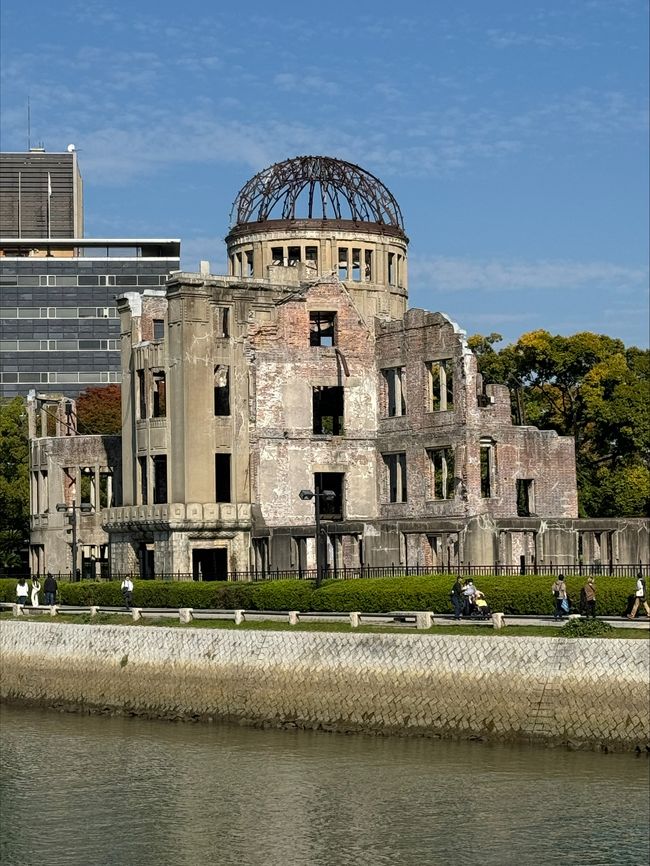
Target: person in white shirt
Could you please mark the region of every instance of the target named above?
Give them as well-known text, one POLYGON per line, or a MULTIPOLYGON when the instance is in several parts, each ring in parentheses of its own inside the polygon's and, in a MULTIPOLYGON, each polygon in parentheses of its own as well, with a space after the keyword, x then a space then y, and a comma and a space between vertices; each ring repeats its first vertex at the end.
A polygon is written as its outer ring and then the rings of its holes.
POLYGON ((129 577, 125 577, 121 584, 121 588, 125 606, 130 609, 132 604, 133 583, 129 577))
POLYGON ((634 605, 627 618, 634 619, 640 604, 643 604, 648 617, 650 617, 650 606, 646 598, 646 590, 645 579, 640 571, 637 575, 637 579, 634 605))
POLYGON ((16 588, 16 600, 19 605, 26 605, 29 591, 27 582, 25 578, 18 579, 18 582, 16 588))

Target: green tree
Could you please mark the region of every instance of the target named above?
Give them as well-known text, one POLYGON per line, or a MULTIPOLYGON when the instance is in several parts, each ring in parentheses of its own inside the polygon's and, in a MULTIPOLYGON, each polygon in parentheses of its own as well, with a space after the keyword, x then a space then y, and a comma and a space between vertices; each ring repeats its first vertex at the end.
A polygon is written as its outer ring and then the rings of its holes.
POLYGON ((542 329, 522 335, 516 343, 498 351, 493 347, 502 338, 497 334, 470 337, 469 344, 477 355, 479 370, 486 380, 508 385, 519 398, 513 402, 519 409, 514 418, 575 437, 577 474, 581 514, 588 516, 640 516, 647 513, 650 502, 650 357, 648 351, 625 347, 621 340, 586 332, 567 337, 554 336, 542 329))
POLYGON ((0 563, 3 568, 14 568, 20 565, 20 553, 28 545, 29 529, 29 465, 26 412, 22 399, 17 397, 12 400, 0 402, 0 563))
POLYGON ((79 394, 76 403, 78 432, 82 435, 94 434, 109 435, 117 435, 121 433, 121 389, 119 385, 111 384, 112 385, 89 387, 79 394))

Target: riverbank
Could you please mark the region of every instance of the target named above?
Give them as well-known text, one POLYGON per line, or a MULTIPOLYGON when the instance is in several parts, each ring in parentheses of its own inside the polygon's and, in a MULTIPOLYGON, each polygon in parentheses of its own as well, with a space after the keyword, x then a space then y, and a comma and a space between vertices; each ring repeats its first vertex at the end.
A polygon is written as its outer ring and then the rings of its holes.
POLYGON ((0 694, 4 700, 90 712, 122 713, 172 719, 225 720, 248 724, 388 734, 537 742, 613 750, 645 749, 650 740, 650 649, 646 641, 633 641, 520 637, 500 640, 479 636, 412 634, 363 634, 219 630, 80 625, 9 620, 0 622, 1 673, 0 694))

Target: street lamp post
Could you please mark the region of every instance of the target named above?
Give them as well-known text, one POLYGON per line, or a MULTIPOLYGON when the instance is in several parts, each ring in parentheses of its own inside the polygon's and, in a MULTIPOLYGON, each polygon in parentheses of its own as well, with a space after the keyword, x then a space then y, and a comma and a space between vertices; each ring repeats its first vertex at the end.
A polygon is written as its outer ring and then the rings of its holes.
POLYGON ((93 511, 93 506, 89 503, 85 503, 68 505, 60 503, 56 505, 57 512, 68 513, 72 532, 72 568, 71 577, 73 581, 77 579, 77 548, 78 544, 77 535, 77 511, 87 514, 93 511))
POLYGON ((316 588, 320 587, 323 579, 323 555, 321 531, 320 518, 320 499, 327 501, 331 501, 335 499, 336 495, 333 490, 325 490, 317 492, 305 489, 299 491, 299 498, 304 501, 314 499, 315 515, 316 551, 316 588))

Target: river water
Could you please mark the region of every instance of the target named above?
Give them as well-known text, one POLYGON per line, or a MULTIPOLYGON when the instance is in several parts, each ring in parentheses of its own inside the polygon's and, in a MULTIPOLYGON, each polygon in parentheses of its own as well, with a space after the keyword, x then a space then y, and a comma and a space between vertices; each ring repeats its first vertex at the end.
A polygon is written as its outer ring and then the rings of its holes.
POLYGON ((250 729, 236 726, 176 723, 128 718, 93 717, 6 706, 0 707, 1 765, 0 862, 5 866, 197 866, 212 864, 247 866, 366 866, 428 864, 578 864, 582 866, 648 864, 650 807, 648 758, 468 742, 333 735, 320 732, 250 729))

